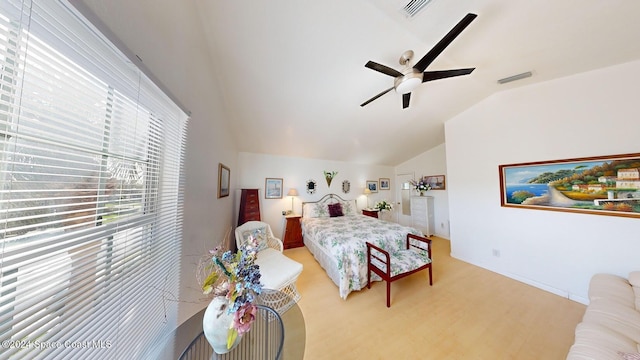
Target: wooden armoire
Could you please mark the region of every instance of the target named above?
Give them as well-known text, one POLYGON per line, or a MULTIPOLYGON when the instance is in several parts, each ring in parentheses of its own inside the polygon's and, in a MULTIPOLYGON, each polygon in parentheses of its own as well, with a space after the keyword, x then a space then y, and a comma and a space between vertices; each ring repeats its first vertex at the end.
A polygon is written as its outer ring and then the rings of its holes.
POLYGON ((258 189, 242 189, 239 207, 238 223, 238 227, 248 221, 260 221, 260 210, 259 193, 258 189))

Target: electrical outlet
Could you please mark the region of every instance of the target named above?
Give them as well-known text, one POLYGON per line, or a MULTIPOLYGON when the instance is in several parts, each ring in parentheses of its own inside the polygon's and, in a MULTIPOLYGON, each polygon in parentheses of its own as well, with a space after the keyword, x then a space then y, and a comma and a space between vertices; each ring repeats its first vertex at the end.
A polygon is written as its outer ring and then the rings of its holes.
POLYGON ((498 257, 500 257, 500 251, 498 249, 494 249, 492 250, 493 256, 498 257))

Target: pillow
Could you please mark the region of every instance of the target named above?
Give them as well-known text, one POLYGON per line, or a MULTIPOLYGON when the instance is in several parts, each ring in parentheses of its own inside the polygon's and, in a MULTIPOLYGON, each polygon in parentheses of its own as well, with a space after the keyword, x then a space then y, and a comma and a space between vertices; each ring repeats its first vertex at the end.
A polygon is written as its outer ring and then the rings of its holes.
POLYGON ((640 353, 627 353, 618 351, 618 353, 621 357, 622 359, 627 360, 640 360, 640 353))
POLYGON ((635 295, 635 302, 636 310, 640 310, 640 271, 634 271, 629 274, 628 278, 629 282, 632 286, 633 291, 635 295))
POLYGON ((242 233, 243 239, 243 244, 245 244, 249 241, 249 237, 252 236, 257 239, 257 247, 256 251, 261 251, 268 248, 267 236, 266 227, 262 227, 264 228, 259 228, 255 229, 247 230, 242 233))
POLYGON ((335 203, 333 204, 329 204, 328 207, 330 217, 335 217, 344 216, 341 203, 335 203))
POLYGON ((329 217, 328 209, 326 205, 325 204, 315 203, 310 203, 308 204, 304 204, 303 207, 303 213, 305 218, 310 218, 329 217))
POLYGON ((341 202, 342 207, 342 211, 345 216, 352 215, 356 215, 355 207, 353 206, 354 202, 355 201, 344 201, 346 202, 341 202))

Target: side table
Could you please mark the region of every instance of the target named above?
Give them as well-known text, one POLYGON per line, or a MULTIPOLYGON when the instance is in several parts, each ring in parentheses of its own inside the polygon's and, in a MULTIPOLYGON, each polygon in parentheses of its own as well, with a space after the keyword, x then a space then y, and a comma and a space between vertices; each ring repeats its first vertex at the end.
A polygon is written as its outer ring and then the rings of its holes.
POLYGON ((378 210, 372 209, 363 209, 362 212, 363 215, 372 217, 377 218, 378 218, 378 210))
POLYGON ((300 223, 301 215, 289 215, 285 217, 286 219, 285 236, 284 234, 283 245, 284 249, 286 249, 304 246, 302 232, 300 223))

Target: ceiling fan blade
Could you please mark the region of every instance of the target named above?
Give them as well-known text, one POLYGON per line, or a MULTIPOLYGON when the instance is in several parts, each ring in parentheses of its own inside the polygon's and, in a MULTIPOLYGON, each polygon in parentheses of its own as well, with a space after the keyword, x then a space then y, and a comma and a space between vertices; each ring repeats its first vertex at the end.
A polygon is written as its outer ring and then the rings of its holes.
POLYGON ((403 74, 396 70, 381 64, 373 62, 374 61, 368 61, 365 65, 365 67, 369 68, 390 76, 394 77, 403 76, 403 74))
POLYGON ((407 93, 403 94, 403 109, 405 109, 409 107, 410 97, 411 97, 411 93, 407 93))
POLYGON ((471 73, 475 68, 467 68, 465 69, 459 69, 439 71, 427 71, 423 73, 423 78, 422 83, 426 82, 440 79, 458 76, 467 75, 471 73))
POLYGON ((360 106, 363 107, 373 101, 385 94, 395 88, 393 87, 390 88, 385 90, 368 100, 361 104, 360 106))
POLYGON ((441 53, 477 16, 476 14, 469 13, 451 30, 421 59, 414 65, 414 69, 418 70, 419 72, 423 72, 435 59, 441 53))

